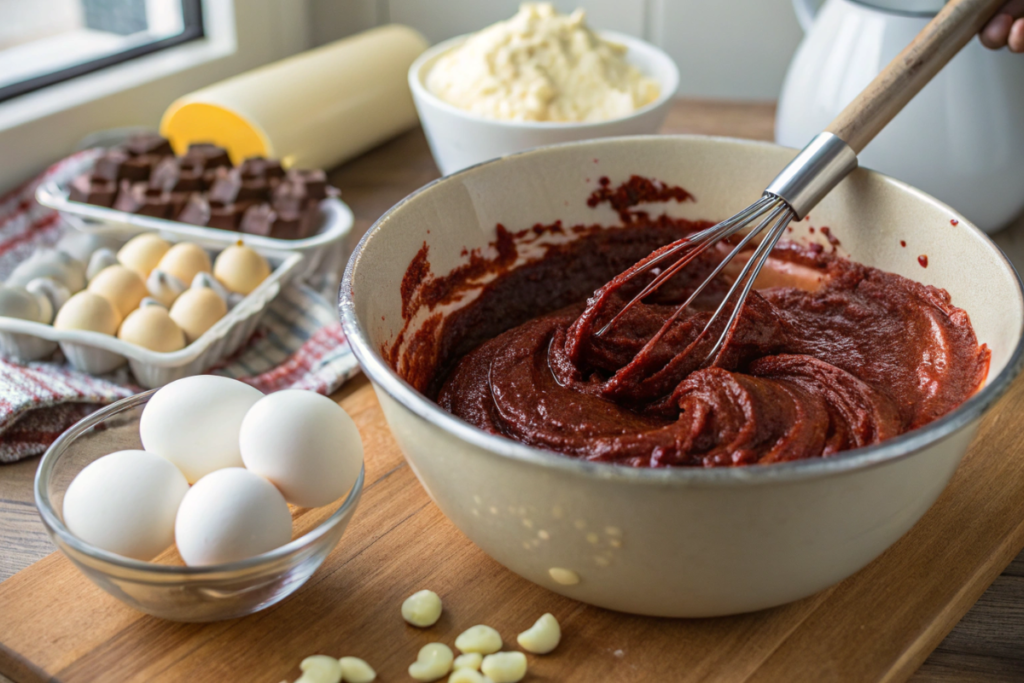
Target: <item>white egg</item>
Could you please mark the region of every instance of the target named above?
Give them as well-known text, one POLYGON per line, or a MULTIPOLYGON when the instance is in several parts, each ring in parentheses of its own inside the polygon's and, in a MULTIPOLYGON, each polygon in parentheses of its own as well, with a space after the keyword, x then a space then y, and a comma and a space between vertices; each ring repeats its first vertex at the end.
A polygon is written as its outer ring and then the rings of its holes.
POLYGON ((194 483, 207 474, 222 468, 243 466, 239 445, 239 432, 244 416, 264 395, 258 390, 237 380, 211 375, 199 375, 174 381, 157 391, 145 406, 140 422, 140 432, 142 443, 147 450, 167 458, 183 472, 190 483, 194 483))
POLYGON ((49 277, 60 283, 72 293, 76 293, 84 288, 86 284, 86 265, 63 252, 48 248, 44 248, 33 253, 29 258, 18 265, 12 272, 5 283, 12 285, 24 286, 33 279, 49 277))
POLYGON ((149 560, 174 543, 175 519, 179 505, 189 489, 186 479, 178 469, 164 458, 149 452, 137 450, 125 450, 106 455, 89 464, 72 481, 65 494, 63 504, 63 519, 71 533, 90 544, 113 553, 140 560, 149 560))
POLYGON ((344 495, 355 483, 363 463, 362 442, 356 425, 346 412, 329 398, 310 391, 286 390, 265 396, 249 410, 241 426, 240 443, 243 462, 247 468, 272 482, 291 504, 304 507, 316 507, 328 504, 344 495))
POLYGON ((206 566, 240 560, 267 552, 288 543, 291 539, 291 517, 287 504, 279 491, 265 479, 243 468, 227 468, 210 473, 201 479, 188 491, 180 505, 175 523, 175 539, 180 554, 188 566, 206 566))

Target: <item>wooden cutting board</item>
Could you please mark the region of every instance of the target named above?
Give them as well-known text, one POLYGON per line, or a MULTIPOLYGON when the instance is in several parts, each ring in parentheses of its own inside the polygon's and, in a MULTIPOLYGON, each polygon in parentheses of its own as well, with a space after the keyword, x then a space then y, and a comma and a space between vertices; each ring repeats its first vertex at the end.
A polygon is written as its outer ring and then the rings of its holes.
MULTIPOLYGON (((212 624, 175 624, 137 613, 95 587, 57 552, 0 584, 0 672, 19 682, 54 681, 276 681, 298 678, 301 658, 314 653, 361 656, 378 669, 380 682, 411 681, 405 670, 423 644, 436 640, 451 644, 461 630, 478 623, 492 624, 513 647, 516 635, 544 612, 553 612, 563 625, 564 641, 551 656, 529 657, 531 681, 899 681, 906 680, 1024 545, 1024 436, 1016 425, 1024 407, 1024 381, 1018 381, 986 418, 974 444, 945 493, 913 530, 873 563, 838 586, 791 605, 742 616, 697 621, 633 617, 580 604, 525 581, 489 559, 444 518, 419 485, 392 439, 370 385, 360 377, 334 396, 355 418, 366 445, 367 473, 364 497, 341 543, 307 584, 285 602, 247 618, 212 624), (446 608, 440 623, 425 631, 406 626, 399 614, 402 599, 423 587, 441 594, 446 608)), ((299 518, 300 525, 316 524, 318 512, 299 518)))

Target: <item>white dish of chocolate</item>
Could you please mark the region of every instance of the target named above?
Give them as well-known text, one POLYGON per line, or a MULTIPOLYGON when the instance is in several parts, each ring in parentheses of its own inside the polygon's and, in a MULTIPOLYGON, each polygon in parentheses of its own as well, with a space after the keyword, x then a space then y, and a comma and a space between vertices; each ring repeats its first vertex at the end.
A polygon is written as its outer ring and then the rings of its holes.
POLYGON ((209 240, 227 244, 242 236, 250 246, 301 251, 318 249, 343 238, 350 230, 354 219, 350 210, 338 197, 338 191, 329 185, 324 171, 317 169, 283 169, 279 162, 258 157, 245 160, 235 167, 224 149, 210 144, 192 144, 184 155, 175 156, 166 140, 154 134, 140 134, 111 149, 93 151, 93 163, 67 184, 45 183, 38 188, 36 198, 40 204, 82 219, 80 229, 91 231, 112 228, 158 231, 184 239, 209 240))

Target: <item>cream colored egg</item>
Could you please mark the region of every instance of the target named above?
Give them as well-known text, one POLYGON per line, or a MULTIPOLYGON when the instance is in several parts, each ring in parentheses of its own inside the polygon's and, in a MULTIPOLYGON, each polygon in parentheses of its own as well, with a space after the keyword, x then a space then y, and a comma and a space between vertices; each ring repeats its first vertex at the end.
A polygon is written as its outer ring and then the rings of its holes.
POLYGON ((186 345, 185 335, 181 329, 171 318, 167 310, 160 306, 146 306, 131 312, 121 325, 117 335, 119 339, 153 351, 165 353, 172 352, 182 349, 186 345))
POLYGON ((115 334, 121 321, 121 317, 114 305, 104 297, 89 291, 82 291, 73 295, 59 310, 54 321, 54 328, 61 330, 78 330, 93 331, 111 335, 115 334))
POLYGON ((211 261, 206 251, 197 245, 184 242, 175 245, 161 258, 157 267, 175 277, 183 283, 190 283, 198 272, 211 272, 211 261))
POLYGON ((148 295, 146 284, 137 272, 123 265, 117 264, 109 266, 98 273, 89 283, 87 290, 108 299, 115 307, 122 318, 138 307, 142 299, 148 295))
POLYGON ((170 310, 170 316, 184 332, 189 342, 193 341, 198 338, 210 328, 227 313, 227 306, 225 302, 213 289, 205 288, 188 289, 177 298, 170 310))
POLYGON ((270 275, 270 266, 264 257, 240 242, 221 252, 217 257, 213 272, 216 279, 224 285, 229 291, 244 294, 248 294, 270 275))
POLYGON ((148 233, 136 236, 123 245, 117 253, 117 258, 119 262, 135 271, 143 278, 147 277, 171 248, 171 244, 154 234, 148 233))

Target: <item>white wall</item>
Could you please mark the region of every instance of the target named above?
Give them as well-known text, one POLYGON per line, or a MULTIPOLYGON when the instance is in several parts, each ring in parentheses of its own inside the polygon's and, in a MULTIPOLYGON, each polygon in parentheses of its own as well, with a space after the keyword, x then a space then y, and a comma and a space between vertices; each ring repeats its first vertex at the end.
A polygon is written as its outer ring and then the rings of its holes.
MULTIPOLYGON (((776 99, 789 61, 802 35, 789 0, 553 0, 561 11, 570 11, 578 6, 586 9, 590 26, 624 32, 653 42, 669 52, 678 63, 681 73, 680 96, 760 100, 776 99)), ((514 14, 520 0, 309 0, 313 44, 321 44, 387 21, 403 23, 417 28, 432 42, 469 32, 514 14)))

